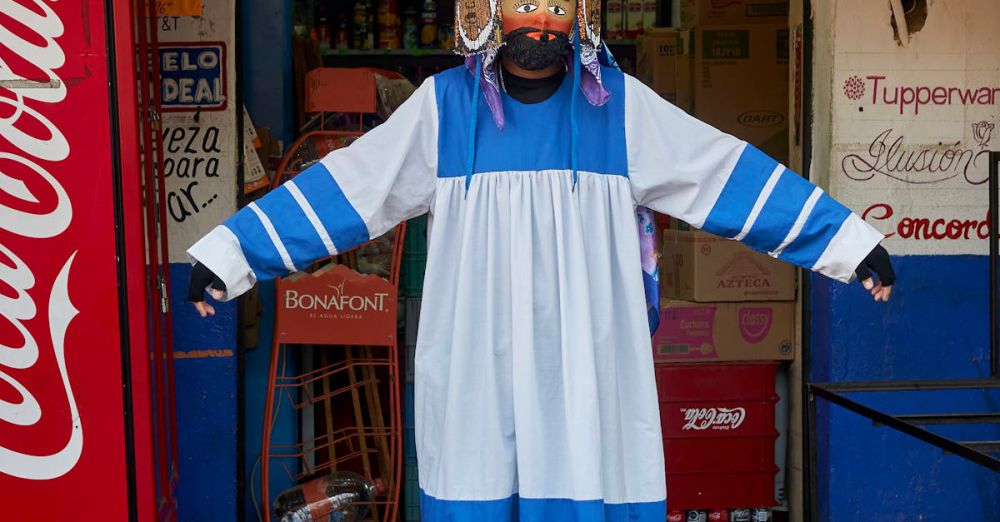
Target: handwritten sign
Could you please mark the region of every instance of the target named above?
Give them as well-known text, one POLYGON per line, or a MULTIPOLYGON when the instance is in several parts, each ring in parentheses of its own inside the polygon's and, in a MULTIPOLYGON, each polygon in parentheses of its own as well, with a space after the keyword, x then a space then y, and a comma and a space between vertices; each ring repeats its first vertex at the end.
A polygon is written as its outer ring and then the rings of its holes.
POLYGON ((161 77, 161 101, 164 111, 225 110, 227 101, 227 91, 225 69, 225 45, 221 43, 200 43, 163 45, 159 50, 161 77))

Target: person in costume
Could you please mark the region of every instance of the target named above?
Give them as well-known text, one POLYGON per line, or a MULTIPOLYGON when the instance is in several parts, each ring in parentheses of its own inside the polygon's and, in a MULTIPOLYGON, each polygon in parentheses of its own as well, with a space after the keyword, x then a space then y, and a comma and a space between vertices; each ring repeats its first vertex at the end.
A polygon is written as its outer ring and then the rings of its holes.
POLYGON ((695 119, 617 69, 600 38, 599 2, 560 0, 458 0, 455 38, 466 65, 429 77, 387 121, 229 218, 187 250, 193 262, 191 299, 203 316, 212 312, 205 289, 221 300, 233 299, 261 280, 283 276, 381 235, 403 221, 429 212, 428 255, 415 365, 415 417, 422 519, 427 522, 606 521, 662 522, 666 516, 664 460, 636 214, 637 205, 671 215, 711 233, 741 241, 756 250, 847 283, 858 273, 877 301, 888 300, 895 277, 880 233, 818 188, 747 143, 695 119))

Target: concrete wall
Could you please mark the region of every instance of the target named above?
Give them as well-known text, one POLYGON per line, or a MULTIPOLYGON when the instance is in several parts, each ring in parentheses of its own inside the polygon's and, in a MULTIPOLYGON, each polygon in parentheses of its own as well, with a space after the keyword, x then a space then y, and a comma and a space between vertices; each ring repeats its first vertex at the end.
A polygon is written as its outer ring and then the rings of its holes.
MULTIPOLYGON (((838 381, 980 377, 988 374, 987 240, 975 233, 986 214, 985 165, 982 150, 1000 148, 996 130, 1000 99, 1000 4, 991 0, 921 1, 912 23, 910 40, 897 39, 892 26, 889 3, 863 0, 812 1, 815 27, 812 179, 828 188, 832 195, 862 213, 869 209, 867 220, 891 237, 884 243, 893 255, 899 281, 889 305, 876 304, 856 285, 844 285, 813 275, 811 333, 812 381, 838 381), (928 233, 913 219, 927 218, 928 233)), ((822 520, 999 520, 1000 476, 837 408, 822 405, 819 410, 820 511, 822 520)), ((905 392, 853 395, 856 399, 894 414, 1000 410, 1000 393, 981 391, 955 392, 905 392)), ((995 426, 944 427, 934 431, 962 440, 998 439, 1000 430, 995 426)))

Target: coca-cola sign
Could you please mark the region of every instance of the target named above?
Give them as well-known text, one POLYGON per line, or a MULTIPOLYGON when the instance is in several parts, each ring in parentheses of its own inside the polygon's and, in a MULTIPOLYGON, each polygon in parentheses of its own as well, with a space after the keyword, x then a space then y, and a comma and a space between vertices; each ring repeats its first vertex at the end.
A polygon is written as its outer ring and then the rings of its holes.
POLYGON ((7 520, 61 520, 93 512, 108 520, 126 520, 126 451, 118 290, 118 275, 115 216, 108 63, 104 1, 3 0, 0 4, 0 489, 4 504, 0 518, 7 520), (92 494, 99 482, 102 495, 92 494))
MULTIPOLYGON (((73 218, 72 203, 62 184, 50 171, 69 157, 70 146, 59 125, 44 114, 45 106, 63 103, 67 94, 66 84, 56 71, 67 59, 56 39, 64 31, 57 13, 43 4, 39 13, 22 6, 5 2, 0 8, 0 24, 9 25, 11 20, 21 25, 20 35, 0 30, 0 44, 31 64, 15 70, 2 61, 0 103, 10 111, 0 122, 0 134, 11 146, 0 153, 0 187, 4 201, 0 206, 0 229, 13 236, 42 241, 56 237, 66 230, 73 218)), ((17 295, 0 297, 0 314, 9 327, 0 347, 0 379, 15 390, 15 401, 0 400, 0 422, 22 427, 36 426, 42 418, 42 408, 35 394, 17 377, 34 368, 40 357, 38 335, 46 336, 44 346, 50 346, 58 369, 50 382, 61 387, 70 415, 63 421, 70 427, 68 439, 59 447, 37 455, 15 449, 8 442, 0 438, 0 472, 19 478, 41 480, 60 477, 73 468, 81 455, 83 444, 83 429, 67 368, 65 334, 77 313, 70 301, 69 282, 75 252, 59 254, 61 267, 56 278, 49 281, 39 280, 30 265, 16 252, 2 243, 0 249, 7 260, 0 265, 0 281, 17 295), (28 329, 28 322, 48 324, 48 328, 28 329), (39 289, 32 295, 28 289, 39 289)), ((27 248, 41 248, 44 243, 37 243, 27 248)))
POLYGON ((704 407, 700 408, 680 408, 685 422, 681 431, 693 430, 697 431, 712 430, 734 430, 740 427, 746 418, 746 410, 742 407, 729 408, 719 407, 704 407))

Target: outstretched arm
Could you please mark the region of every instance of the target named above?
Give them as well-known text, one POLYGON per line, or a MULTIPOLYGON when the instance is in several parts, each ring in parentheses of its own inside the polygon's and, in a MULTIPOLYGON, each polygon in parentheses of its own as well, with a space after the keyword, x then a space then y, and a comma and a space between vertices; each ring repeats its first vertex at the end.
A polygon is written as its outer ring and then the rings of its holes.
POLYGON ((887 299, 894 279, 886 252, 878 245, 884 236, 843 205, 801 176, 789 170, 753 146, 692 117, 663 99, 636 79, 626 76, 626 137, 628 144, 629 175, 637 203, 676 217, 710 233, 743 242, 753 249, 843 282, 851 282, 859 269, 864 276, 873 267, 880 277, 881 283, 873 295, 877 301, 887 299))
MULTIPOLYGON (((187 252, 195 267, 189 299, 203 298, 204 290, 210 286, 222 301, 227 301, 249 290, 257 281, 280 277, 308 266, 315 261, 344 251, 383 234, 402 221, 427 212, 433 193, 437 167, 437 113, 433 78, 428 78, 386 122, 367 133, 348 147, 334 151, 294 178, 238 212, 193 245, 187 252), (213 276, 207 279, 204 268, 213 276)), ((200 313, 205 316, 210 310, 195 301, 200 313)))

